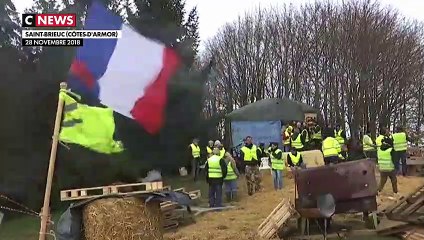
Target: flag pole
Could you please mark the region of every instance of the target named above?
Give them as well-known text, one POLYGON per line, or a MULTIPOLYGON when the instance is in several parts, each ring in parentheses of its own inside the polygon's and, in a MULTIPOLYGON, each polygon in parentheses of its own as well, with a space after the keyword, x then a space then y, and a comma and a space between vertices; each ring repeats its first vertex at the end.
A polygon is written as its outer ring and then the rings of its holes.
MULTIPOLYGON (((64 104, 64 100, 59 96, 58 102, 54 128, 52 139, 52 143, 48 171, 43 206, 41 210, 41 223, 39 235, 39 240, 45 240, 46 238, 47 228, 48 222, 50 218, 50 198, 53 178, 54 174, 54 170, 56 158, 57 148, 59 140, 59 135, 60 131, 61 121, 64 104)), ((60 85, 60 89, 67 89, 67 83, 61 81, 60 85)))

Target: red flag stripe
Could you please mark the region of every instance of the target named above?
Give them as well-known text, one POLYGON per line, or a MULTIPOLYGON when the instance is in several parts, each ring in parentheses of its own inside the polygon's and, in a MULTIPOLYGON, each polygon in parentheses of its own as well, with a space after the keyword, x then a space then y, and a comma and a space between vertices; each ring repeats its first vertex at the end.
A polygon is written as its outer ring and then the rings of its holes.
POLYGON ((166 105, 168 97, 168 82, 169 80, 176 70, 179 64, 178 57, 172 49, 166 48, 165 47, 163 55, 163 67, 155 81, 153 81, 150 85, 146 87, 144 96, 138 99, 132 109, 131 114, 137 122, 143 126, 148 133, 153 134, 158 134, 164 123, 166 105))

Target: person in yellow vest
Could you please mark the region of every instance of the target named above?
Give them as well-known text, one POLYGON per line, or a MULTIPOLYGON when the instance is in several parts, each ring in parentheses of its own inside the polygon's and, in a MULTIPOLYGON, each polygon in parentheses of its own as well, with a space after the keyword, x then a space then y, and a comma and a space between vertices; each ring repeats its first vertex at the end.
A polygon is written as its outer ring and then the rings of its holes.
POLYGON ((271 142, 271 146, 269 154, 271 160, 270 162, 271 164, 273 181, 275 190, 281 190, 283 187, 283 172, 285 168, 285 163, 283 159, 282 151, 278 148, 278 143, 273 142, 272 144, 271 142))
POLYGON ((324 135, 325 138, 322 144, 322 150, 324 158, 324 161, 325 165, 333 164, 337 164, 340 160, 339 155, 340 157, 341 149, 339 142, 335 139, 337 138, 332 137, 330 130, 327 130, 325 134, 324 135))
POLYGON ((227 174, 225 178, 224 179, 224 184, 227 202, 231 202, 237 198, 237 180, 240 175, 240 174, 237 168, 235 160, 233 158, 230 153, 226 152, 224 158, 225 162, 227 166, 227 174))
POLYGON ((314 149, 321 150, 322 140, 322 133, 321 128, 315 120, 314 123, 315 125, 311 127, 312 133, 312 139, 314 147, 314 149))
POLYGON ((290 153, 287 156, 287 163, 293 172, 294 171, 299 168, 304 169, 306 168, 306 166, 303 161, 302 154, 295 149, 292 149, 290 153))
POLYGON ((208 146, 206 147, 207 157, 208 158, 213 155, 212 151, 214 146, 214 141, 210 140, 208 142, 208 146))
POLYGON ((245 165, 245 174, 247 185, 248 195, 252 195, 255 191, 259 191, 260 189, 261 178, 259 170, 258 160, 258 156, 260 153, 257 147, 253 142, 252 136, 247 136, 245 139, 245 143, 240 152, 240 156, 243 161, 245 165))
POLYGON ((265 150, 265 145, 264 143, 260 143, 258 148, 260 155, 258 155, 258 161, 260 166, 261 160, 263 158, 264 158, 268 157, 268 153, 266 148, 265 150))
POLYGON ((342 129, 340 125, 336 125, 335 129, 334 130, 334 139, 335 137, 337 141, 338 141, 340 145, 345 144, 346 140, 346 134, 344 130, 342 129))
POLYGON ((200 168, 199 169, 200 164, 200 160, 201 152, 199 145, 199 140, 198 138, 194 138, 192 142, 189 146, 189 150, 191 154, 191 173, 194 180, 196 181, 199 174, 200 168))
POLYGON ((386 132, 386 129, 383 127, 381 127, 379 133, 379 134, 376 139, 376 142, 377 152, 380 147, 381 147, 383 139, 387 136, 385 136, 386 132))
POLYGON ((222 143, 218 140, 217 139, 214 143, 214 147, 218 148, 220 151, 219 157, 220 156, 222 158, 224 158, 224 156, 226 152, 226 151, 222 143))
POLYGON ((367 129, 366 134, 364 134, 362 142, 363 149, 364 155, 368 158, 373 159, 371 160, 376 160, 376 144, 374 144, 373 140, 372 140, 370 131, 371 130, 367 129))
POLYGON ((387 181, 387 178, 390 178, 392 186, 393 191, 396 195, 398 192, 397 179, 396 175, 394 153, 391 143, 388 138, 384 138, 382 141, 381 145, 377 151, 377 156, 378 166, 380 173, 380 182, 378 190, 378 193, 382 191, 387 181))
POLYGON ((392 135, 393 137, 393 147, 395 154, 395 165, 396 171, 404 176, 406 176, 407 172, 406 153, 407 148, 407 144, 409 140, 409 138, 403 128, 399 126, 399 127, 396 128, 396 132, 392 135))
POLYGON ((300 130, 302 137, 304 140, 304 145, 303 150, 310 150, 311 146, 311 135, 309 131, 309 129, 306 123, 307 122, 303 122, 301 127, 300 130))
POLYGON ((347 161, 349 160, 348 149, 346 145, 342 145, 341 148, 341 152, 339 153, 339 157, 340 161, 347 161))
POLYGON ((289 152, 290 150, 290 139, 292 135, 293 131, 293 127, 291 125, 287 125, 285 129, 282 137, 283 141, 283 147, 284 145, 283 151, 285 152, 289 152))
POLYGON ((222 187, 224 180, 227 176, 227 165, 224 159, 219 156, 220 152, 220 149, 214 147, 212 156, 207 159, 205 166, 206 176, 206 180, 209 185, 209 207, 213 208, 214 207, 222 207, 222 187))
POLYGON ((340 125, 336 125, 335 129, 334 130, 334 137, 338 142, 340 146, 340 151, 342 155, 343 149, 342 145, 346 145, 346 134, 342 127, 340 125))
POLYGON ((291 148, 295 148, 297 151, 301 152, 304 150, 305 142, 305 136, 301 134, 300 129, 296 127, 290 139, 290 142, 291 148))

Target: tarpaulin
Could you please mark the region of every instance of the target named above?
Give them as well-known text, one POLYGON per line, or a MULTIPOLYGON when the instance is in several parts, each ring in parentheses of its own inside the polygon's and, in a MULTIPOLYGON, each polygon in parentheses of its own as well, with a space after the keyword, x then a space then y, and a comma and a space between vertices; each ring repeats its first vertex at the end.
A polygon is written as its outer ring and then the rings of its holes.
POLYGON ((82 222, 82 211, 83 207, 91 202, 101 198, 120 197, 135 197, 145 199, 146 202, 151 201, 160 201, 158 202, 170 201, 178 203, 179 205, 186 206, 188 211, 191 212, 190 208, 191 202, 191 198, 187 193, 179 192, 168 191, 164 191, 159 193, 145 193, 123 196, 111 195, 85 200, 71 204, 69 208, 62 214, 58 222, 56 230, 56 240, 81 240, 83 235, 82 222))
POLYGON ((281 135, 281 121, 232 121, 231 124, 232 138, 233 146, 236 146, 243 142, 243 139, 247 136, 252 136, 254 144, 259 145, 259 143, 263 143, 267 146, 271 142, 275 142, 279 143, 280 147, 282 142, 281 135))

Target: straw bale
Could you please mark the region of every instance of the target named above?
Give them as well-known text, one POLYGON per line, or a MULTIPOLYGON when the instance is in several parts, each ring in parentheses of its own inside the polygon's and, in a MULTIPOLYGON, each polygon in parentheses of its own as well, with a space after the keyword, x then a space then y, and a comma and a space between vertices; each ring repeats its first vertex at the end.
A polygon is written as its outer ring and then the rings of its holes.
POLYGON ((84 235, 86 240, 162 240, 163 236, 162 217, 159 202, 150 202, 146 203, 140 199, 132 197, 126 198, 106 198, 96 200, 84 207, 83 214, 84 235))

